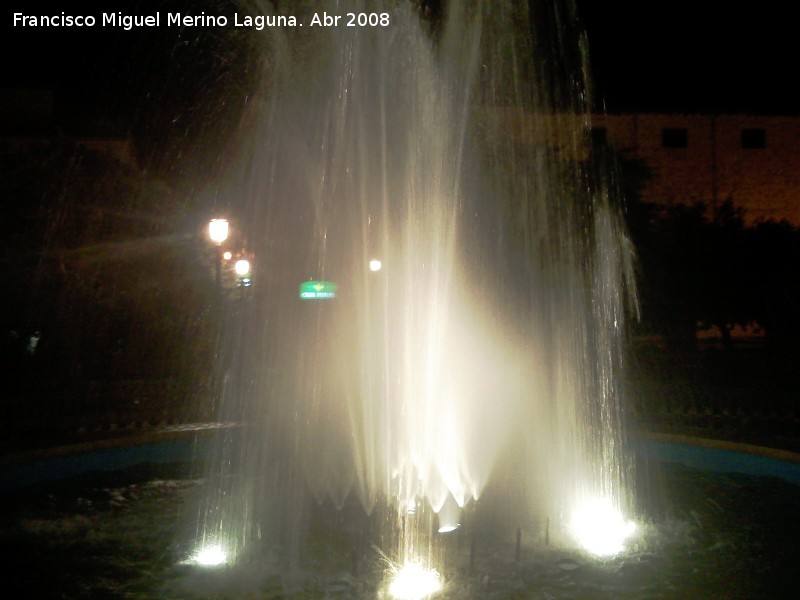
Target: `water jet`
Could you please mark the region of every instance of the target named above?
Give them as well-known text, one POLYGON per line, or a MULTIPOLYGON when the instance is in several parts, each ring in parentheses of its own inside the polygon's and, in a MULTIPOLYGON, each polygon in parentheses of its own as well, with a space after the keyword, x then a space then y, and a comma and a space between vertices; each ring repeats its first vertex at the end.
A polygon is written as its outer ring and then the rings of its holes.
MULTIPOLYGON (((430 543, 429 532, 415 532, 421 505, 440 516, 442 531, 459 526, 453 510, 477 502, 495 480, 512 499, 518 520, 554 514, 585 496, 608 498, 618 510, 631 511, 620 380, 626 313, 634 305, 629 245, 610 191, 586 180, 581 166, 589 137, 582 60, 543 64, 537 60, 551 16, 539 3, 501 1, 467 7, 457 2, 444 3, 440 25, 431 32, 411 2, 354 2, 356 12, 385 14, 390 26, 268 30, 259 37, 263 79, 246 119, 248 135, 240 142, 241 174, 230 182, 254 257, 253 299, 220 350, 232 366, 221 389, 222 419, 246 422, 245 436, 222 435, 210 468, 209 491, 200 529, 225 533, 236 548, 278 543, 290 564, 299 562, 311 510, 327 498, 339 509, 355 497, 368 517, 378 506, 392 507, 395 517, 385 524, 406 547, 387 549, 401 565, 417 556, 409 550, 430 543), (549 82, 556 72, 566 88, 550 89, 549 82)), ((305 11, 335 13, 338 5, 322 1, 297 8, 300 23, 305 11)), ((582 57, 583 49, 557 46, 564 57, 582 57)), ((556 9, 570 22, 572 6, 556 9)))

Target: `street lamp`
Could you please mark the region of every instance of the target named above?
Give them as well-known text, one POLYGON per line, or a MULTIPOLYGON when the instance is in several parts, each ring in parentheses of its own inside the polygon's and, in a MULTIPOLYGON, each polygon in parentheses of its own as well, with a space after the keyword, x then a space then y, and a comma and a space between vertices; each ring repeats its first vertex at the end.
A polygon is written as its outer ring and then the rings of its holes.
POLYGON ((219 247, 228 238, 229 226, 227 219, 222 219, 219 218, 213 219, 209 222, 209 238, 219 247))
POLYGON ((216 276, 216 281, 217 289, 221 291, 221 274, 223 257, 222 250, 222 243, 228 238, 229 226, 227 219, 216 218, 209 221, 209 236, 212 242, 216 243, 217 249, 217 257, 215 270, 216 276))
POLYGON ((237 278, 237 282, 240 286, 247 287, 250 285, 251 281, 250 272, 251 268, 250 263, 247 259, 240 259, 236 261, 234 267, 237 278))

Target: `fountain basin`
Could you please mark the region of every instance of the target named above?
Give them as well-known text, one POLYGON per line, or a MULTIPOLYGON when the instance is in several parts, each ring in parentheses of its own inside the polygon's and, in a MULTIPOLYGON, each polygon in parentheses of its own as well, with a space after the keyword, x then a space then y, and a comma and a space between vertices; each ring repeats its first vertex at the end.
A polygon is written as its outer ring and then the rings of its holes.
MULTIPOLYGON (((190 463, 198 457, 204 456, 212 442, 213 434, 237 426, 229 424, 208 423, 173 428, 142 435, 74 444, 8 455, 0 459, 0 493, 16 490, 32 485, 94 472, 118 471, 144 464, 159 464, 190 463)), ((683 435, 643 432, 634 439, 634 450, 640 461, 655 463, 678 463, 696 469, 718 473, 731 473, 778 478, 800 486, 800 453, 749 444, 683 435)))
MULTIPOLYGON (((49 598, 65 594, 83 598, 121 596, 135 598, 180 597, 190 599, 236 597, 260 598, 291 597, 379 598, 387 563, 366 543, 354 561, 352 540, 347 531, 330 524, 310 542, 304 559, 290 572, 267 556, 215 569, 202 569, 181 563, 191 553, 196 527, 192 510, 204 490, 190 464, 214 437, 197 430, 102 443, 67 447, 6 463, 0 467, 3 506, 0 547, 10 559, 1 567, 6 588, 49 598)), ((555 533, 547 544, 540 531, 525 528, 516 547, 513 525, 503 531, 487 531, 466 520, 463 528, 438 538, 447 560, 439 567, 445 586, 439 597, 479 598, 538 597, 649 598, 788 597, 794 588, 792 569, 795 544, 800 528, 795 515, 800 508, 800 464, 796 456, 770 449, 702 439, 646 434, 634 441, 640 464, 639 491, 644 504, 637 535, 623 554, 599 559, 560 541, 555 533)), ((330 507, 320 507, 320 514, 330 516, 330 507)))
POLYGON ((666 463, 679 463, 692 468, 719 473, 737 473, 756 476, 774 477, 800 486, 800 453, 750 444, 681 435, 650 433, 641 433, 636 442, 637 455, 645 460, 666 463))
POLYGON ((205 423, 201 424, 173 427, 145 434, 98 440, 9 454, 0 458, 0 494, 51 481, 67 479, 85 474, 120 471, 144 464, 164 465, 181 463, 190 464, 199 457, 205 456, 211 443, 213 433, 233 426, 227 424, 205 423))

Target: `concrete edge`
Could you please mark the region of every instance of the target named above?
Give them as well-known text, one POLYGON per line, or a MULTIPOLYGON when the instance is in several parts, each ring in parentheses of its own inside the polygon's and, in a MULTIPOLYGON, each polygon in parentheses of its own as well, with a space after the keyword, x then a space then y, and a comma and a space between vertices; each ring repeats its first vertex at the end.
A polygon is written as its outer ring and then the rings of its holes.
POLYGON ((221 430, 240 427, 240 424, 220 423, 211 423, 195 426, 179 427, 111 438, 105 438, 50 447, 15 452, 0 456, 0 467, 17 465, 28 461, 74 455, 89 452, 108 449, 195 438, 212 434, 221 430))
MULTIPOLYGON (((112 438, 106 438, 46 448, 42 448, 11 453, 0 457, 0 466, 9 466, 32 460, 72 455, 92 451, 129 446, 145 445, 150 443, 186 439, 211 434, 221 430, 242 427, 239 423, 209 423, 198 426, 190 426, 112 438)), ((772 458, 778 460, 800 464, 800 453, 771 447, 681 434, 674 434, 644 431, 637 431, 633 437, 650 441, 680 444, 691 446, 744 453, 772 458)))
POLYGON ((770 458, 787 462, 800 463, 800 453, 791 451, 752 444, 692 436, 683 434, 671 434, 643 431, 639 431, 634 436, 638 438, 650 441, 672 443, 721 450, 738 452, 770 458))

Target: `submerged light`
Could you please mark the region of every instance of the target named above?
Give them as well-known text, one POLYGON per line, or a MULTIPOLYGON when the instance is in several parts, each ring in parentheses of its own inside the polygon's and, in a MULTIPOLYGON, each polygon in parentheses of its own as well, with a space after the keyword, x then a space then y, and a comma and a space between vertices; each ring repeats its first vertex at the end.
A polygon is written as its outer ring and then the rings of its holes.
POLYGON ((191 562, 198 565, 208 567, 220 566, 226 564, 228 559, 227 554, 223 548, 219 545, 210 545, 199 548, 192 557, 191 562))
POLYGON ((438 523, 439 521, 438 533, 449 533, 457 530, 460 526, 460 515, 461 509, 454 498, 450 493, 438 513, 438 523))
POLYGON ((407 508, 407 513, 410 517, 411 516, 415 515, 417 510, 417 504, 416 499, 412 499, 408 501, 407 508))
POLYGON ((421 600, 431 596, 441 590, 442 586, 441 577, 437 571, 426 567, 418 561, 413 561, 407 563, 397 572, 388 589, 389 595, 397 600, 421 600))
POLYGON ((614 555, 624 550, 624 542, 635 530, 635 524, 630 521, 626 521, 619 510, 612 505, 611 501, 605 498, 586 500, 578 506, 573 513, 569 526, 571 532, 581 547, 593 554, 600 556, 609 556, 614 555))

